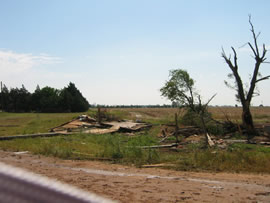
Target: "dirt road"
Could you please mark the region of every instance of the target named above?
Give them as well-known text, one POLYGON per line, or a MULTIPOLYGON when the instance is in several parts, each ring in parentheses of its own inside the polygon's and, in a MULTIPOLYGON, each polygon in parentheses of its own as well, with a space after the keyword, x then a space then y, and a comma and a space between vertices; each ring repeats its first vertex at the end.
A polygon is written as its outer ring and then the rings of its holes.
POLYGON ((108 163, 91 161, 79 161, 63 160, 34 155, 27 153, 17 153, 0 151, 0 161, 15 166, 23 168, 28 170, 78 187, 87 191, 90 191, 102 196, 121 202, 270 202, 270 175, 235 174, 219 173, 202 173, 180 172, 151 168, 145 169, 141 169, 108 163))

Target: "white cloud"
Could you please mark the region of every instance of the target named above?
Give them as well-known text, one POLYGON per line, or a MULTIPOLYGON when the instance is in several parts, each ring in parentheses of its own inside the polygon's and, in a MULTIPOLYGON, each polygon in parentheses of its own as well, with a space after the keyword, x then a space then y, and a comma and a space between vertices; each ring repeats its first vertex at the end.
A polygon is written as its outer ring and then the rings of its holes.
POLYGON ((32 55, 34 54, 28 53, 18 53, 8 50, 0 50, 0 70, 2 75, 5 74, 15 74, 15 73, 19 74, 35 67, 36 66, 48 64, 60 63, 61 59, 57 57, 53 57, 46 54, 32 55))

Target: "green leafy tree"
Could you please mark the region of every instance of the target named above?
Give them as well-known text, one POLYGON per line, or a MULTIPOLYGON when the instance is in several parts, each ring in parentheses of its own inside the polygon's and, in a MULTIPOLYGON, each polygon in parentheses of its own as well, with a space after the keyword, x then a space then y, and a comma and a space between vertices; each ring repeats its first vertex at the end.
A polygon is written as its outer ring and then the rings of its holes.
MULTIPOLYGON (((214 97, 215 95, 210 98, 207 103, 203 104, 201 100, 201 96, 196 92, 194 85, 194 81, 189 75, 187 71, 182 69, 177 69, 175 70, 171 70, 169 76, 169 80, 165 84, 160 90, 162 95, 170 100, 174 103, 178 103, 181 107, 187 107, 188 109, 187 113, 192 116, 194 120, 198 118, 200 122, 198 125, 202 127, 205 133, 207 140, 208 138, 206 122, 207 124, 210 115, 207 111, 207 107, 209 103, 214 97)), ((177 114, 175 115, 176 131, 178 131, 177 120, 177 114)), ((176 134, 176 138, 178 142, 178 138, 176 134)))
POLYGON ((87 111, 89 107, 89 103, 88 102, 83 96, 81 92, 76 88, 75 84, 70 82, 68 86, 63 89, 60 94, 60 99, 61 109, 62 107, 63 111, 76 112, 82 112, 87 111))
POLYGON ((76 87, 74 83, 69 83, 68 87, 61 90, 56 89, 48 86, 41 89, 38 85, 35 91, 32 95, 23 85, 20 89, 18 88, 11 88, 9 92, 8 88, 4 85, 2 89, 1 95, 1 107, 3 111, 12 112, 27 112, 31 111, 40 112, 83 112, 88 110, 89 106, 88 101, 84 98, 82 94, 76 87))
POLYGON ((39 111, 42 112, 60 112, 59 107, 59 102, 60 96, 59 98, 60 91, 54 88, 48 86, 43 88, 40 91, 40 98, 39 96, 40 107, 39 111))
POLYGON ((19 90, 19 88, 11 88, 11 89, 8 95, 7 111, 14 112, 26 112, 30 111, 31 104, 30 106, 31 98, 31 93, 27 91, 23 84, 22 86, 19 90))
POLYGON ((38 84, 36 88, 36 89, 32 95, 31 106, 31 110, 38 112, 42 111, 41 110, 41 106, 40 101, 41 103, 41 90, 38 84))
POLYGON ((7 85, 3 85, 2 92, 1 92, 2 110, 5 111, 9 111, 9 106, 10 100, 9 91, 7 87, 5 86, 7 85))
POLYGON ((170 100, 174 103, 176 103, 180 105, 181 106, 185 106, 194 109, 195 104, 194 103, 194 99, 197 94, 195 91, 194 86, 194 81, 189 75, 187 71, 182 69, 177 69, 173 70, 170 70, 169 77, 169 79, 165 84, 160 90, 162 95, 170 100))

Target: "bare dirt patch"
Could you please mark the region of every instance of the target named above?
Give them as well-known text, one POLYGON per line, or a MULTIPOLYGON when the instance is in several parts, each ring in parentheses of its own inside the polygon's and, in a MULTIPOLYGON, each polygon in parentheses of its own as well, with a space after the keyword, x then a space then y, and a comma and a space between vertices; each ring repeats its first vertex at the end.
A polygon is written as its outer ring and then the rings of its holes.
POLYGON ((145 168, 141 169, 132 167, 93 161, 79 161, 63 160, 34 155, 27 153, 17 153, 0 151, 0 161, 15 166, 27 169, 28 170, 78 187, 87 191, 93 192, 99 195, 122 202, 270 202, 270 175, 240 174, 216 173, 201 173, 181 172, 152 168, 145 168))

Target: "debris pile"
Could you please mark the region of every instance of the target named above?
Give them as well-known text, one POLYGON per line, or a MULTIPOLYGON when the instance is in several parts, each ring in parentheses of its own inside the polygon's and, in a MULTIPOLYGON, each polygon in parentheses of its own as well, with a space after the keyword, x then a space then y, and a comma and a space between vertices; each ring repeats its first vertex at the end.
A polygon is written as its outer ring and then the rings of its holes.
POLYGON ((71 121, 58 126, 51 129, 51 132, 79 132, 95 134, 101 134, 119 132, 136 132, 151 127, 151 125, 146 123, 140 123, 127 120, 120 121, 102 122, 100 124, 97 120, 86 115, 82 115, 77 118, 71 121))
POLYGON ((177 129, 173 126, 166 125, 162 127, 161 132, 159 135, 160 139, 161 137, 160 143, 166 143, 168 147, 176 147, 172 145, 170 146, 168 145, 172 143, 171 142, 168 138, 172 136, 180 136, 181 138, 177 143, 179 148, 184 145, 191 143, 199 143, 205 140, 207 144, 207 146, 212 147, 216 146, 217 147, 221 149, 226 149, 228 145, 235 143, 244 143, 264 145, 270 145, 270 133, 266 129, 270 129, 270 125, 259 126, 261 127, 256 130, 260 132, 261 136, 256 136, 252 139, 251 140, 243 139, 237 139, 231 136, 232 134, 233 133, 223 135, 222 137, 220 136, 211 135, 207 133, 203 132, 203 130, 197 127, 193 126, 183 126, 177 129))

